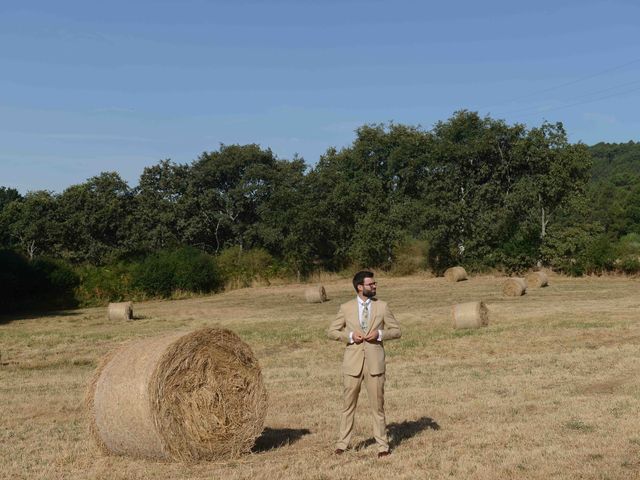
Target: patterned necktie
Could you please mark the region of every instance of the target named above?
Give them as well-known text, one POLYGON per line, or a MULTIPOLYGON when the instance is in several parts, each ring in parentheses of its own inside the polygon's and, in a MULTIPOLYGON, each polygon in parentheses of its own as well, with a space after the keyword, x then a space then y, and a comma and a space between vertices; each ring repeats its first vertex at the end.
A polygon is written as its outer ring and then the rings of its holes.
POLYGON ((362 330, 366 332, 368 329, 369 315, 368 304, 364 302, 363 307, 361 320, 361 324, 362 330))

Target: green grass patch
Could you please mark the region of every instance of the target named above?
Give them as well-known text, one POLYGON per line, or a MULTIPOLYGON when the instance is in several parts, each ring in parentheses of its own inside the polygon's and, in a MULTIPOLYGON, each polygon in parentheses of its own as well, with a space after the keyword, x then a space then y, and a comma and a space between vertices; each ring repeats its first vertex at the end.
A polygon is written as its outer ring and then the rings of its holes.
POLYGON ((584 433, 589 433, 595 431, 595 427, 591 425, 587 424, 582 421, 578 419, 572 419, 571 421, 565 422, 563 426, 567 429, 584 433))

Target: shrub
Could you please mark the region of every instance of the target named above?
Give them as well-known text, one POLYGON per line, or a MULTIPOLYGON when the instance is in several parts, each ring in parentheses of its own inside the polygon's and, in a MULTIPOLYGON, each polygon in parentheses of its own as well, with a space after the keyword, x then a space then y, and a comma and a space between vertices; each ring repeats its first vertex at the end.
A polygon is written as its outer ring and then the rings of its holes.
POLYGON ((186 247, 176 250, 159 252, 148 257, 132 269, 132 286, 151 296, 169 297, 174 291, 179 290, 202 293, 213 291, 219 286, 219 275, 212 257, 192 247, 186 247))
POLYGON ((640 235, 636 233, 630 233, 620 238, 615 247, 616 261, 616 265, 618 269, 627 274, 635 274, 640 272, 640 235))
POLYGON ((209 292, 219 287, 220 283, 219 273, 215 261, 213 257, 194 248, 184 248, 171 252, 169 255, 175 265, 174 279, 175 285, 175 289, 193 292, 209 292))
POLYGON ((429 249, 428 242, 424 240, 411 239, 403 242, 394 250, 390 273, 397 276, 409 275, 426 268, 427 264, 427 257, 429 249))
POLYGON ((28 261, 25 257, 15 252, 7 250, 0 250, 0 303, 3 307, 2 310, 7 311, 12 310, 24 297, 32 295, 35 288, 33 284, 32 277, 33 273, 28 261))
POLYGON ((111 301, 121 301, 135 296, 132 286, 131 277, 131 272, 133 268, 133 264, 118 263, 111 265, 99 266, 87 265, 79 267, 78 271, 80 279, 80 284, 76 290, 76 295, 81 305, 102 305, 111 301))
POLYGON ((259 248, 247 250, 243 250, 236 246, 224 249, 217 257, 216 260, 223 282, 230 288, 242 288, 251 286, 256 281, 264 281, 268 283, 269 279, 279 275, 280 271, 275 260, 266 250, 259 248))
POLYGON ((591 239, 587 244, 582 260, 585 266, 586 273, 594 273, 598 274, 607 271, 613 270, 615 262, 615 254, 612 242, 604 233, 591 239))
POLYGON ((618 268, 625 274, 635 274, 640 273, 640 258, 636 257, 622 257, 617 264, 618 268))
POLYGON ((80 279, 70 266, 59 260, 44 258, 39 258, 31 262, 16 252, 4 250, 0 252, 0 303, 5 311, 30 310, 45 310, 75 307, 77 303, 74 293, 80 279))
POLYGON ((519 230, 512 235, 507 237, 505 242, 502 244, 498 254, 499 260, 498 264, 502 266, 505 271, 510 274, 516 273, 520 273, 529 269, 540 259, 540 241, 538 232, 528 228, 528 230, 519 230))
POLYGON ((619 239, 615 248, 617 255, 621 257, 630 255, 635 256, 640 256, 640 234, 636 233, 631 233, 626 235, 625 235, 619 239))
POLYGON ((34 273, 34 281, 38 290, 35 296, 37 305, 43 308, 48 309, 69 308, 77 306, 78 302, 75 295, 75 289, 79 285, 80 279, 76 272, 68 265, 62 261, 48 258, 39 258, 30 263, 34 273))
POLYGON ((67 293, 72 293, 75 288, 79 285, 80 279, 78 275, 73 268, 62 261, 48 258, 38 258, 32 262, 32 266, 37 275, 43 283, 47 290, 54 294, 67 293))
POLYGON ((147 257, 144 261, 137 265, 132 270, 132 282, 133 286, 150 296, 154 296, 169 297, 175 288, 174 279, 175 265, 172 264, 167 257, 160 254, 147 257))
POLYGON ((550 229, 541 247, 541 251, 544 261, 555 268, 570 275, 579 276, 587 273, 597 273, 612 267, 614 262, 614 255, 608 238, 602 233, 602 229, 596 225, 587 224, 578 226, 554 229, 550 229))

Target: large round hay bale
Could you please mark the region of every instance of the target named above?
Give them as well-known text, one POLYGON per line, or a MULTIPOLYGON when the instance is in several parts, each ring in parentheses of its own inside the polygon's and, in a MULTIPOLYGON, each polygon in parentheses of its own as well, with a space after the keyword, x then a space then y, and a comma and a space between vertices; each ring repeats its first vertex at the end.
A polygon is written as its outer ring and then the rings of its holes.
POLYGON ((259 365, 249 346, 230 330, 207 328, 188 333, 176 333, 134 341, 108 354, 101 362, 88 388, 86 400, 89 413, 90 429, 99 446, 108 453, 154 459, 187 461, 220 459, 234 457, 249 451, 262 431, 267 407, 267 398, 259 365))
POLYGON ((488 311, 486 305, 480 301, 470 302, 454 305, 452 308, 452 319, 453 327, 457 329, 466 328, 477 328, 488 325, 488 311))
POLYGON ((503 291, 504 295, 511 296, 522 296, 526 291, 526 283, 524 278, 513 277, 506 280, 503 285, 503 291))
POLYGON ((310 287, 305 290, 305 298, 308 303, 321 303, 326 301, 327 297, 325 289, 321 284, 316 286, 310 287))
POLYGON ((125 302, 109 303, 108 308, 108 319, 112 321, 117 320, 133 320, 133 305, 131 301, 125 302))
POLYGON ((467 280, 467 273, 464 267, 459 266, 449 268, 445 271, 444 275, 447 280, 451 282, 456 282, 460 281, 467 280))
POLYGON ((540 271, 530 273, 526 277, 526 281, 527 287, 540 288, 548 286, 548 278, 545 272, 540 271))

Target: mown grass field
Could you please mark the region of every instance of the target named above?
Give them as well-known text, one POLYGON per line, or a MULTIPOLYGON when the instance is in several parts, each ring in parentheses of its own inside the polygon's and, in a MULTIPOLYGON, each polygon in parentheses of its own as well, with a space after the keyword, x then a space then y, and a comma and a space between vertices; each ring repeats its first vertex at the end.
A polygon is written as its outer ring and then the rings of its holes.
POLYGON ((245 289, 204 298, 136 304, 135 315, 142 318, 123 324, 106 320, 106 308, 86 309, 33 318, 0 317, 0 479, 126 479, 161 478, 184 479, 345 479, 349 478, 566 479, 640 479, 640 280, 621 277, 579 278, 551 276, 549 288, 533 290, 518 298, 502 297, 502 277, 484 276, 451 285, 442 278, 378 278, 378 295, 390 304, 403 329, 403 338, 386 345, 388 357, 386 408, 393 453, 388 459, 377 460, 365 393, 360 394, 353 448, 338 458, 333 454, 341 397, 340 365, 343 346, 326 338, 325 331, 340 303, 354 296, 349 280, 324 281, 330 300, 323 304, 305 304, 303 284, 245 289), (99 357, 123 341, 178 329, 193 329, 207 325, 231 328, 250 344, 261 363, 270 399, 265 431, 252 454, 227 462, 187 464, 155 462, 101 455, 87 432, 83 406, 84 390, 99 357), (483 299, 489 307, 490 326, 479 330, 457 331, 450 327, 451 304, 483 299))

